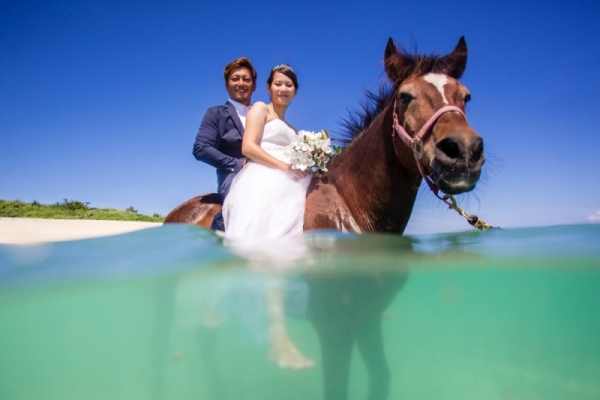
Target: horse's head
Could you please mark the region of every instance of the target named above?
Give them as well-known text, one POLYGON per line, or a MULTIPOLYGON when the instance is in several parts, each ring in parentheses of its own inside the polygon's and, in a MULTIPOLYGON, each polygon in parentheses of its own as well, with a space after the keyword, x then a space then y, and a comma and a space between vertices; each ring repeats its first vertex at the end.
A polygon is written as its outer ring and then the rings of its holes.
MULTIPOLYGON (((385 66, 387 74, 394 84, 395 111, 399 125, 398 130, 403 131, 409 142, 417 136, 422 138, 422 147, 418 142, 416 147, 417 161, 422 163, 425 174, 429 175, 441 190, 449 194, 456 194, 473 190, 480 176, 481 168, 485 160, 483 149, 483 140, 469 125, 464 114, 465 106, 470 98, 469 90, 458 81, 466 66, 467 56, 467 48, 464 38, 460 39, 453 52, 445 56, 428 56, 410 55, 403 51, 398 51, 390 37, 385 52, 385 66), (441 110, 442 114, 436 118, 435 113, 441 110)), ((395 142, 397 154, 406 154, 407 147, 401 140, 395 142)))

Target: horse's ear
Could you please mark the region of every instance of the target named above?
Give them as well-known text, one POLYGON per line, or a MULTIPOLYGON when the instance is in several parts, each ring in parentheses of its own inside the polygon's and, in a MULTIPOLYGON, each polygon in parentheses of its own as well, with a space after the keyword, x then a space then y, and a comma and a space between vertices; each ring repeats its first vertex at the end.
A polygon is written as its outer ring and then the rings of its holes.
POLYGON ((384 56, 384 60, 386 60, 391 56, 398 53, 397 49, 393 41, 392 37, 389 37, 385 50, 384 56))
POLYGON ((463 35, 459 40, 452 53, 448 54, 449 55, 443 57, 444 63, 446 66, 446 75, 458 79, 462 76, 466 67, 468 51, 467 45, 463 35))
POLYGON ((387 43, 384 54, 384 63, 386 72, 388 76, 392 81, 396 82, 402 79, 404 79, 402 71, 404 71, 406 62, 408 61, 406 57, 398 51, 394 43, 392 38, 390 37, 387 43))

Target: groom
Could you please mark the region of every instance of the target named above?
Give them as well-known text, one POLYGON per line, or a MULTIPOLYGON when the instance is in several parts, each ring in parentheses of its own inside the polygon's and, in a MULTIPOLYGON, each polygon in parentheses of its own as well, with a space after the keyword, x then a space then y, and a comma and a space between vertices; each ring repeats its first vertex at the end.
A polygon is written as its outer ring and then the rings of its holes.
MULTIPOLYGON (((194 145, 193 154, 197 160, 204 162, 216 168, 217 173, 218 192, 223 202, 228 194, 232 180, 245 164, 245 158, 241 151, 242 140, 247 112, 251 106, 251 97, 256 88, 257 73, 250 61, 245 56, 228 63, 223 72, 225 87, 230 97, 225 105, 212 107, 207 110, 202 120, 194 145)), ((224 231, 224 225, 222 213, 220 212, 215 215, 211 228, 224 231)))

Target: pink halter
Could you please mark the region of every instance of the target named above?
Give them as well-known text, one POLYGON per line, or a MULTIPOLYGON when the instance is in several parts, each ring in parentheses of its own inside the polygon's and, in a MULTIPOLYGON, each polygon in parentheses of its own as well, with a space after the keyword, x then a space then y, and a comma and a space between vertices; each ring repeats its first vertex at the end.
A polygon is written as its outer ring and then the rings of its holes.
POLYGON ((423 150, 423 141, 429 132, 433 124, 446 112, 457 112, 466 117, 463 111, 459 108, 455 106, 445 106, 436 111, 417 133, 414 137, 411 137, 401 125, 398 120, 397 107, 397 103, 395 99, 393 113, 393 129, 392 136, 394 149, 398 158, 396 146, 396 135, 413 151, 418 168, 422 176, 434 194, 439 198, 439 189, 431 177, 426 174, 422 165, 421 161, 423 150))

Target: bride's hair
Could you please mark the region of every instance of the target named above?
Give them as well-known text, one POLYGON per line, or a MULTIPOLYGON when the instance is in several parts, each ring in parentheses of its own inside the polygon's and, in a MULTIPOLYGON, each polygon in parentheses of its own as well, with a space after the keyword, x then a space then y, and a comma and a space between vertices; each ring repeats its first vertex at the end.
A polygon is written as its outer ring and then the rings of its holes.
POLYGON ((295 73, 289 65, 285 64, 277 64, 271 71, 269 76, 267 80, 267 85, 270 86, 273 81, 275 72, 278 72, 288 77, 292 82, 294 86, 296 91, 297 91, 299 87, 297 77, 295 73))

